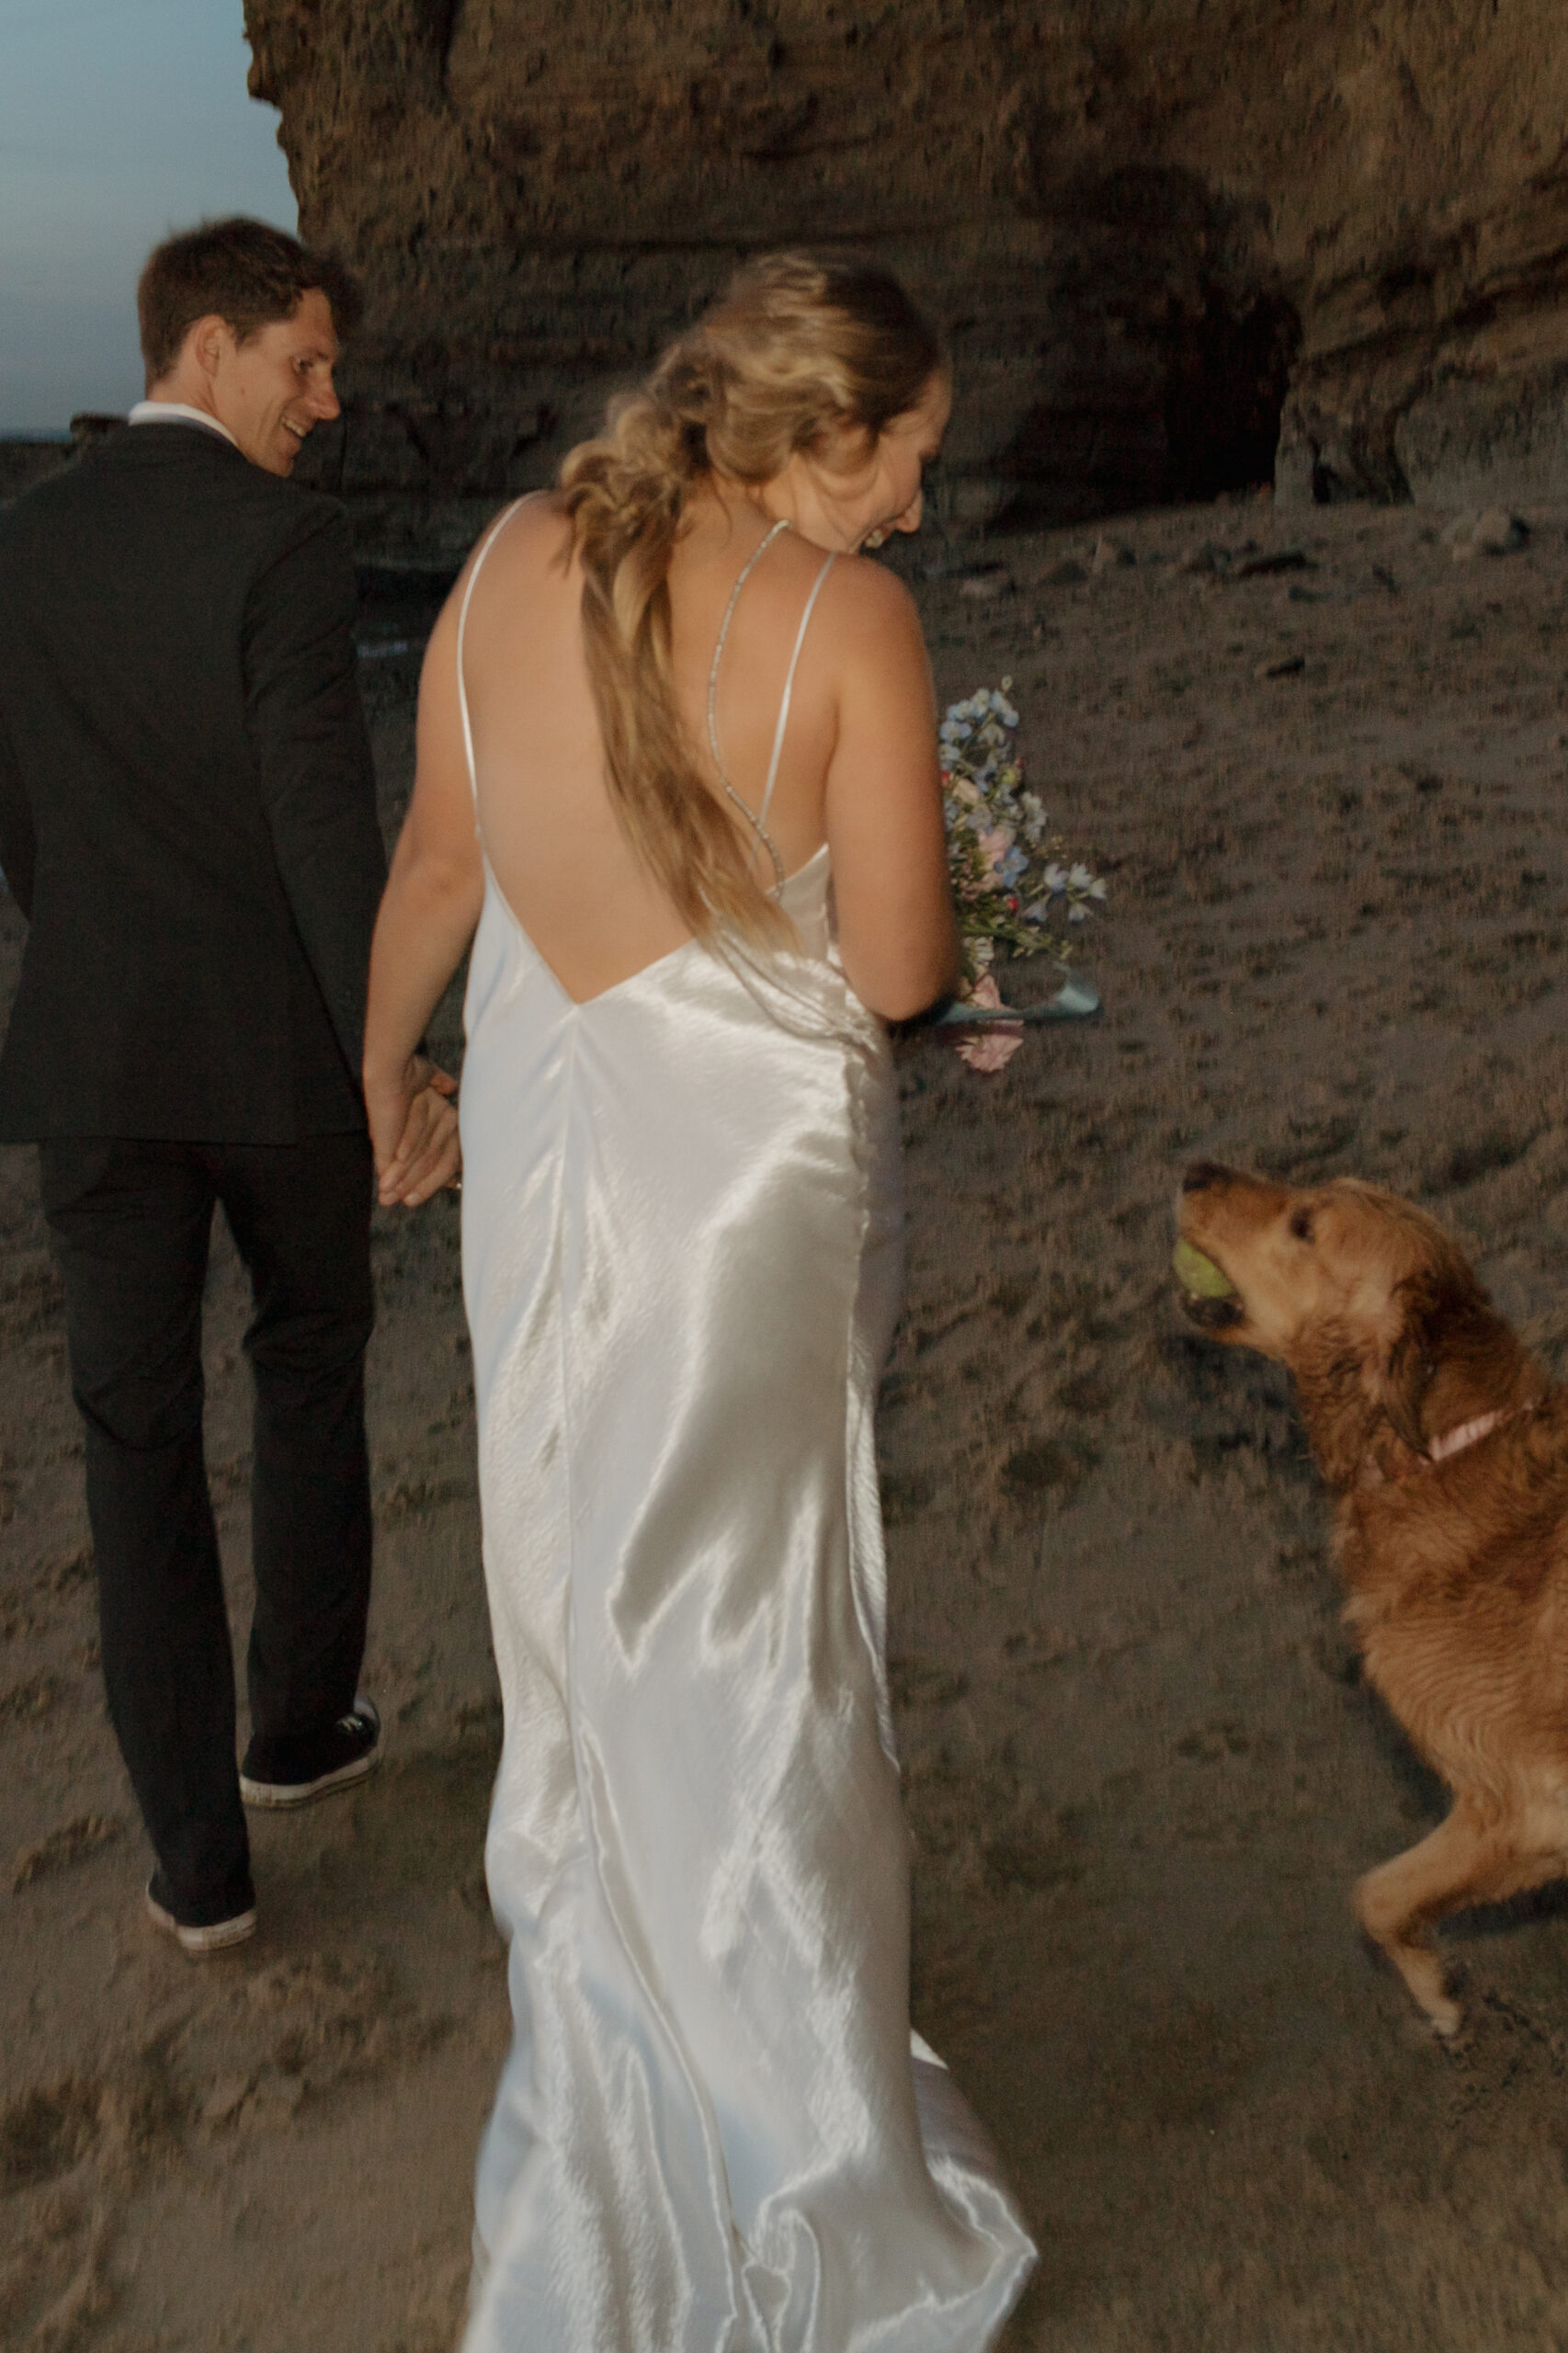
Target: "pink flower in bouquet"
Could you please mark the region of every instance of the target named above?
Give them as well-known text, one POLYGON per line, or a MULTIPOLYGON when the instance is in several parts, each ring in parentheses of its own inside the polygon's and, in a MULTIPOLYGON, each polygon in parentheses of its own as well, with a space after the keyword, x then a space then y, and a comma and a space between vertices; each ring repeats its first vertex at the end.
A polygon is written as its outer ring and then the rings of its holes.
MULTIPOLYGON (((956 1050, 971 1069, 983 1073, 994 1073, 1003 1069, 1024 1039, 1022 1023, 987 1024, 974 1034, 958 1039, 956 1050)), ((995 978, 988 972, 973 986, 968 1001, 989 1009, 1001 1009, 1002 1001, 995 978)))
POLYGON ((1000 871, 1014 843, 1014 835, 1011 830, 1004 826, 987 829, 977 835, 977 845, 988 866, 996 871, 1000 871))

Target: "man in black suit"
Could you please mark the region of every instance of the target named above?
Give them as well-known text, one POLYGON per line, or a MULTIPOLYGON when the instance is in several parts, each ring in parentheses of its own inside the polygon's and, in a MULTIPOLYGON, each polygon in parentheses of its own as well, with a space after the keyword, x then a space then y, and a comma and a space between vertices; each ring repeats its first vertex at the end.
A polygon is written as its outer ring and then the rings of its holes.
MULTIPOLYGON (((385 865, 355 672, 353 562, 343 507, 286 481, 306 435, 337 412, 332 369, 359 305, 342 267, 266 225, 236 219, 173 238, 150 257, 138 294, 149 394, 122 430, 0 514, 0 863, 30 926, 0 1072, 0 1141, 40 1142, 42 1199, 63 1279, 73 1390, 82 1414, 108 1708, 156 1856, 148 1910, 194 1956, 242 1940, 256 1926, 244 1804, 291 1805, 358 1779, 377 1759, 378 1718, 358 1693, 369 1584, 371 1538, 362 1363, 372 1320, 369 1233, 373 1176, 358 1077, 365 976, 385 865), (233 1668, 203 1453, 200 1307, 213 1210, 221 1203, 253 1284, 255 1613, 247 1657, 253 1738, 237 1772, 233 1668)), ((410 1203, 449 1179, 457 1163, 449 1083, 425 1064, 410 1082, 410 1203)))

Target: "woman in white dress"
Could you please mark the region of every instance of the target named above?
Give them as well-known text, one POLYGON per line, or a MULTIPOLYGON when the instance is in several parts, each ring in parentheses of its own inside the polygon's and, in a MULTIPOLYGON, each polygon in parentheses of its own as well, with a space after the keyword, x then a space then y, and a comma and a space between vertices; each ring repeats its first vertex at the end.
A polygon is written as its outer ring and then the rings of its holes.
POLYGON ((937 452, 950 401, 938 344, 892 278, 784 256, 752 267, 563 467, 561 489, 507 509, 477 547, 432 637, 422 679, 416 787, 375 938, 365 1080, 385 1200, 407 1188, 396 1150, 425 1023, 472 937, 462 1095, 464 1287, 473 1345, 485 1563, 506 1728, 486 1853, 492 1901, 508 1943, 516 2033, 480 2155, 469 2353, 956 2353, 993 2343, 1035 2252, 973 2120, 908 2021, 908 1867, 884 1673, 884 1579, 871 1416, 901 1282, 896 1095, 881 1021, 918 1013, 955 974, 928 665, 910 598, 860 548, 919 524, 922 466, 937 452))

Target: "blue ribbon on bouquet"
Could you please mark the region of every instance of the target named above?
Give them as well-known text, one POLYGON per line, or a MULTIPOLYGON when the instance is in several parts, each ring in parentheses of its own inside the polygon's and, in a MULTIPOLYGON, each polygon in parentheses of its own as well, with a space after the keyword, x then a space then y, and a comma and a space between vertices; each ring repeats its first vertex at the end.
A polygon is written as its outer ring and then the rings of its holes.
POLYGON ((1026 1006, 978 1006, 968 1001, 954 999, 933 1017, 932 1026, 978 1027, 1006 1023, 1031 1025, 1092 1017, 1101 1010, 1100 995, 1087 982, 1075 975, 1067 978, 1054 997, 1026 1006))

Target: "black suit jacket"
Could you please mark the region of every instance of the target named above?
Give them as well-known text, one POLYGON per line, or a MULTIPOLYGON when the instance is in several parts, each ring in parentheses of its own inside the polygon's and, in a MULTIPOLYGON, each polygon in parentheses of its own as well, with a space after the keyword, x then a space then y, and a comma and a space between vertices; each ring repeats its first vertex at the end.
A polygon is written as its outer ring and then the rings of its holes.
POLYGON ((179 422, 130 426, 0 512, 0 863, 30 927, 0 1067, 0 1141, 94 1136, 277 1143, 363 1126, 358 1074, 369 945, 385 870, 368 742, 355 681, 353 574, 347 516, 339 505, 256 467, 214 432, 179 422))

